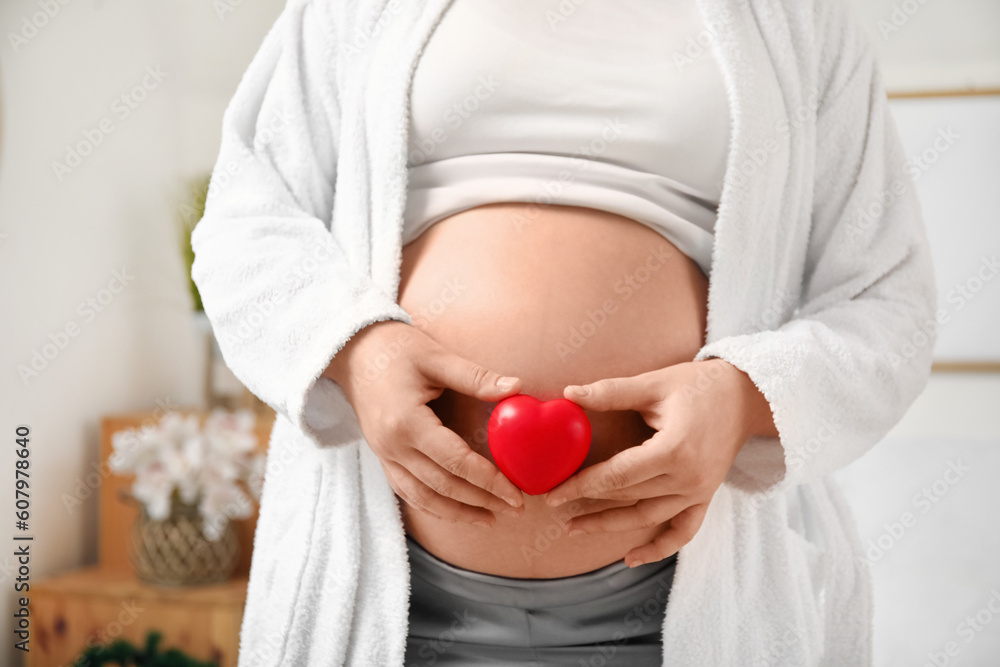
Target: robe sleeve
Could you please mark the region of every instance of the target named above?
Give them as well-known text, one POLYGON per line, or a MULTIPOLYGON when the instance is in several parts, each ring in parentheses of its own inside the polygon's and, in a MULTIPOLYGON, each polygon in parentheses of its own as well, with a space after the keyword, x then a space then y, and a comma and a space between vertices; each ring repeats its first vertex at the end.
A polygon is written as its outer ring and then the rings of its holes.
POLYGON ((779 437, 753 436, 743 447, 726 481, 751 492, 774 492, 777 487, 815 481, 860 457, 887 434, 923 390, 929 377, 937 329, 937 290, 929 243, 914 185, 905 170, 906 158, 888 103, 870 39, 843 6, 846 2, 830 0, 816 20, 819 105, 816 112, 816 167, 810 225, 803 289, 799 306, 791 319, 774 329, 720 338, 702 347, 694 360, 721 357, 747 373, 770 404, 779 437))
POLYGON ((273 25, 242 78, 223 116, 221 147, 212 175, 204 215, 192 233, 191 243, 195 254, 192 275, 226 364, 250 391, 322 447, 347 441, 342 428, 350 426, 350 407, 337 384, 320 374, 354 333, 374 322, 392 319, 412 323, 409 314, 383 289, 373 283, 361 250, 337 241, 353 235, 331 233, 338 162, 340 118, 333 33, 318 2, 291 0, 273 25))

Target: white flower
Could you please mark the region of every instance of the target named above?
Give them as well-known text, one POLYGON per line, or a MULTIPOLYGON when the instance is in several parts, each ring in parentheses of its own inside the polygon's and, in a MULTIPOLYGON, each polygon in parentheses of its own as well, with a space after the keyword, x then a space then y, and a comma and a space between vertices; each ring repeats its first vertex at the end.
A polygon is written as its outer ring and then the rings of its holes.
POLYGON ((131 493, 144 504, 152 519, 162 520, 168 518, 174 493, 184 503, 198 506, 203 519, 203 532, 208 539, 218 539, 231 519, 246 518, 253 514, 252 501, 240 484, 246 485, 254 499, 259 500, 262 483, 264 456, 256 451, 256 415, 250 410, 230 411, 215 409, 200 427, 198 416, 169 412, 154 425, 117 432, 112 437, 113 452, 108 463, 114 472, 135 475, 131 493))
POLYGON ((154 462, 139 472, 133 485, 132 492, 135 498, 143 502, 151 518, 158 520, 164 520, 169 516, 171 505, 171 496, 173 488, 173 482, 162 464, 154 462))
POLYGON ((255 500, 259 502, 263 491, 263 486, 266 469, 266 457, 262 454, 256 454, 251 458, 247 480, 248 487, 255 500))
POLYGON ((204 520, 203 525, 203 532, 206 538, 214 541, 220 537, 229 520, 251 517, 253 509, 251 501, 239 487, 223 480, 208 478, 206 482, 205 489, 199 508, 204 520))

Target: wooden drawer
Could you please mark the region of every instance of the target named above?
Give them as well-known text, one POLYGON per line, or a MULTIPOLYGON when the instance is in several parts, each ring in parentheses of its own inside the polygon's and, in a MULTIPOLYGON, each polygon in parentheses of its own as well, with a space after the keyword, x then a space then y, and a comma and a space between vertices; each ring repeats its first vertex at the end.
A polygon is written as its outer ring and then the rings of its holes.
MULTIPOLYGON (((221 584, 185 587, 163 587, 142 582, 135 576, 128 554, 129 534, 139 512, 137 506, 123 502, 118 493, 132 484, 132 477, 111 474, 107 462, 112 450, 111 435, 125 428, 138 428, 156 421, 160 415, 153 413, 106 416, 102 421, 101 454, 101 476, 99 492, 99 561, 97 565, 52 576, 31 583, 29 610, 31 621, 31 651, 25 654, 27 667, 64 667, 69 665, 90 645, 105 644, 122 637, 141 647, 149 630, 162 631, 161 652, 174 647, 196 659, 216 661, 220 667, 237 667, 238 640, 246 594, 256 516, 234 522, 241 548, 240 561, 233 578, 221 584)), ((274 417, 272 412, 260 415, 257 427, 258 449, 265 452, 274 417)))
POLYGON ((28 667, 59 667, 70 664, 88 645, 109 643, 117 638, 126 638, 138 646, 143 646, 148 631, 154 629, 163 632, 160 649, 178 648, 197 660, 216 660, 221 667, 235 667, 237 663, 238 640, 248 580, 244 575, 221 584, 184 588, 166 588, 147 584, 136 579, 131 573, 90 567, 50 578, 33 585, 29 608, 33 630, 32 650, 26 654, 28 667))

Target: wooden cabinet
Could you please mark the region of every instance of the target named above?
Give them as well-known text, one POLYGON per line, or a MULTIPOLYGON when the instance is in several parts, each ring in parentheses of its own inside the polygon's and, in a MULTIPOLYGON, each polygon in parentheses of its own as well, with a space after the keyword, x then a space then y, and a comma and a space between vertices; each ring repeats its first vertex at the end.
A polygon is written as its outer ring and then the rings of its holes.
POLYGON ((70 665, 87 645, 105 644, 122 637, 142 647, 148 630, 155 629, 162 631, 161 649, 177 648, 194 658, 217 661, 220 667, 235 667, 238 650, 238 637, 246 592, 247 578, 244 574, 218 585, 171 589, 141 583, 132 573, 96 567, 74 571, 33 585, 30 612, 34 629, 32 646, 27 662, 28 667, 42 667, 70 665))
MULTIPOLYGON (((142 646, 148 631, 154 629, 163 632, 160 649, 177 648, 199 660, 214 660, 222 667, 236 667, 238 652, 238 639, 245 599, 256 516, 236 522, 241 548, 240 562, 234 577, 221 584, 191 587, 162 587, 141 582, 134 574, 128 554, 129 535, 139 508, 120 499, 118 490, 130 488, 132 479, 111 474, 107 467, 112 433, 127 428, 137 428, 156 419, 152 412, 108 417, 102 420, 101 441, 102 479, 99 494, 99 563, 95 566, 69 572, 32 582, 29 610, 32 621, 32 649, 26 656, 26 667, 60 667, 71 664, 87 646, 124 638, 142 646)), ((266 448, 274 417, 270 411, 259 416, 257 429, 258 447, 262 452, 266 448)))

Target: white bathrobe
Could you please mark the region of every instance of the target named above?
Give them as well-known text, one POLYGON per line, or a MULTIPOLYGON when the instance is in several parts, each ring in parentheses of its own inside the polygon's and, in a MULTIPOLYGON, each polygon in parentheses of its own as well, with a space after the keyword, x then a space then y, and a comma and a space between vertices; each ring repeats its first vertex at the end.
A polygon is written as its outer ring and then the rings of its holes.
MULTIPOLYGON (((840 0, 698 0, 723 69, 734 123, 717 224, 710 281, 707 342, 695 358, 721 357, 748 373, 770 403, 780 438, 750 438, 712 501, 699 533, 681 549, 663 627, 664 666, 869 665, 872 659, 872 583, 850 513, 829 474, 865 453, 897 422, 928 381, 938 297, 924 224, 869 40, 840 0)), ((339 386, 319 375, 354 332, 377 320, 413 321, 396 302, 401 258, 401 220, 405 201, 409 85, 421 50, 450 0, 291 0, 255 55, 223 117, 223 138, 204 217, 191 237, 196 256, 193 273, 227 364, 249 389, 276 410, 241 637, 240 666, 401 666, 407 629, 409 572, 400 507, 339 386)), ((537 20, 571 20, 575 0, 539 3, 537 20)), ((698 57, 699 39, 676 46, 676 58, 698 57)))

